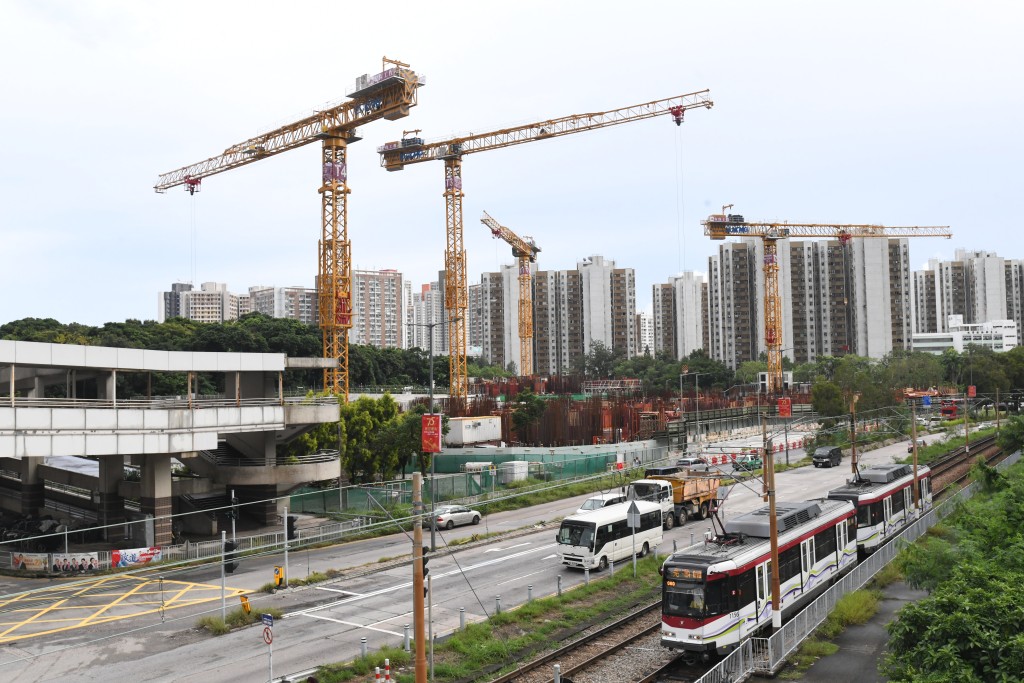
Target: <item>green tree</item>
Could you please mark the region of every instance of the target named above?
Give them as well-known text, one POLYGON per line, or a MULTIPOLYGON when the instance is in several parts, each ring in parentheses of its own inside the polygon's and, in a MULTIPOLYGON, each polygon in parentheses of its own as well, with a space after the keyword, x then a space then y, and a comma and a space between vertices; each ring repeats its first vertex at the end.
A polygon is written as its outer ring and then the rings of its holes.
POLYGON ((735 378, 737 383, 747 384, 756 383, 760 372, 767 372, 767 363, 760 361, 745 361, 736 369, 735 378))
POLYGON ((542 417, 546 408, 545 401, 528 389, 519 393, 515 399, 516 406, 513 410, 512 421, 515 426, 517 435, 522 443, 531 443, 531 429, 542 417))
POLYGON ((1006 421, 1001 427, 998 439, 998 444, 1006 453, 1013 453, 1024 448, 1024 416, 1015 416, 1006 421))
POLYGON ((812 386, 812 406, 815 412, 824 417, 836 417, 849 412, 841 390, 835 383, 827 381, 819 381, 812 386))

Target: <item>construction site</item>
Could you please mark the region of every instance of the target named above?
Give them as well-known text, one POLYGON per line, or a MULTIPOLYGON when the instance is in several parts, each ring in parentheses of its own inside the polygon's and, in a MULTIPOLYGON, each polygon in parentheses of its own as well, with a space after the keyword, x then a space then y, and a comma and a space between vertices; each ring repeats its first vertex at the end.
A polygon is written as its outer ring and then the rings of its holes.
MULTIPOLYGON (((503 443, 552 446, 610 443, 659 438, 679 448, 698 430, 713 431, 716 420, 756 425, 762 415, 776 415, 775 399, 785 396, 792 407, 809 404, 808 389, 783 384, 783 358, 784 346, 777 243, 790 237, 826 238, 845 246, 862 239, 923 236, 951 237, 946 226, 894 226, 817 222, 747 221, 728 205, 702 222, 705 235, 715 241, 733 237, 758 240, 762 244, 764 297, 758 304, 762 326, 757 344, 767 361, 766 380, 753 391, 729 392, 695 381, 690 391, 653 391, 636 380, 587 380, 565 376, 541 376, 536 372, 532 270, 542 249, 533 237, 521 236, 485 211, 481 220, 495 238, 507 243, 518 266, 518 301, 514 313, 519 361, 518 380, 472 383, 467 371, 469 302, 463 211, 464 161, 467 156, 660 117, 676 127, 683 125, 688 110, 713 108, 710 90, 704 89, 605 111, 548 118, 527 124, 427 141, 418 129, 404 131, 401 138, 376 147, 382 168, 393 172, 428 161, 441 162, 444 182, 444 325, 448 352, 448 389, 438 396, 442 411, 453 417, 501 416, 503 443), (510 418, 515 398, 525 389, 545 398, 545 409, 529 428, 514 429, 510 418)), ((349 400, 349 340, 354 315, 352 274, 353 246, 349 237, 349 194, 349 146, 363 138, 365 127, 380 120, 394 121, 408 117, 427 81, 408 64, 385 56, 380 73, 359 75, 343 102, 228 147, 222 153, 161 175, 154 188, 159 193, 180 186, 193 196, 207 178, 317 142, 321 145, 319 198, 321 221, 317 250, 317 289, 323 356, 331 365, 323 370, 322 389, 349 400)), ((689 373, 681 361, 679 375, 707 373, 689 373)))

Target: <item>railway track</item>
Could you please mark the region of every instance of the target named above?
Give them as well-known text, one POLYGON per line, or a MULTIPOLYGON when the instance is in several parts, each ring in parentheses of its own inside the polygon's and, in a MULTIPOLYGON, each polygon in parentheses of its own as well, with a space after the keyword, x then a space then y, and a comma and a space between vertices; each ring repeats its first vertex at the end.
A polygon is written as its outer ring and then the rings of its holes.
POLYGON ((643 606, 609 624, 595 628, 584 633, 578 638, 551 652, 525 663, 516 670, 492 680, 492 683, 551 683, 554 679, 554 665, 558 663, 563 683, 570 681, 577 683, 590 680, 648 680, 646 677, 662 669, 672 656, 660 647, 661 600, 643 606), (617 659, 626 658, 615 656, 630 647, 630 665, 635 672, 637 666, 649 669, 641 676, 631 672, 628 676, 605 673, 592 677, 587 673, 591 668, 608 666, 617 659), (638 648, 645 656, 637 655, 634 659, 632 648, 638 648), (650 664, 641 664, 650 659, 650 664))
POLYGON ((978 457, 984 457, 986 464, 992 465, 1000 460, 1004 455, 1002 451, 996 444, 996 436, 991 436, 979 440, 971 444, 969 454, 965 447, 958 448, 949 454, 935 461, 928 466, 932 469, 933 490, 937 496, 941 496, 944 492, 960 486, 967 480, 971 467, 978 457))

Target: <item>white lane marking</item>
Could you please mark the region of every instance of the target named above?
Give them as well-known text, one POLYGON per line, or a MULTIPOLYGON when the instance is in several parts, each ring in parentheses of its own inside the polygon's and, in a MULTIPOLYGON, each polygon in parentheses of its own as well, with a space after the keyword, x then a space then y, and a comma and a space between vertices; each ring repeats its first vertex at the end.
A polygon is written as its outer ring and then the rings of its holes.
POLYGON ((308 616, 319 619, 326 620, 337 623, 379 632, 396 636, 404 636, 404 633, 400 633, 374 627, 337 619, 323 615, 311 614, 306 616, 308 616))
POLYGON ((558 558, 558 555, 556 554, 551 554, 553 555, 549 555, 543 558, 540 559, 545 560, 551 559, 558 558))
MULTIPOLYGON (((356 596, 348 597, 311 608, 285 614, 283 618, 301 615, 311 615, 315 612, 321 611, 367 598, 385 594, 411 587, 413 582, 410 581, 356 596)), ((553 543, 536 547, 507 556, 499 557, 484 561, 445 573, 436 574, 436 578, 458 575, 464 572, 492 565, 539 551, 552 548, 557 544, 553 543)))
POLYGON ((352 596, 355 597, 361 597, 361 594, 346 590, 334 588, 323 586, 315 586, 316 589, 326 591, 334 592, 352 596))
POLYGON ((529 543, 523 543, 505 547, 491 548, 484 551, 485 553, 496 552, 501 552, 506 550, 510 550, 515 548, 532 545, 529 543))

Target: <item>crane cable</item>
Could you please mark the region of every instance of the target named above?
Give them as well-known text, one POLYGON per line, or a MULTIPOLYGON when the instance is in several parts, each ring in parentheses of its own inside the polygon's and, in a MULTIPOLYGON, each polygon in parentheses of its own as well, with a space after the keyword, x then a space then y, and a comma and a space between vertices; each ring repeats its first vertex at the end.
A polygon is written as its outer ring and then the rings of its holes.
POLYGON ((190 282, 195 288, 196 282, 197 254, 197 201, 194 193, 190 197, 190 247, 189 262, 190 282))
POLYGON ((676 213, 678 253, 678 272, 682 274, 684 267, 685 245, 685 235, 683 223, 685 211, 683 188, 685 179, 683 171, 682 158, 682 126, 677 126, 674 149, 674 158, 676 177, 676 213))

